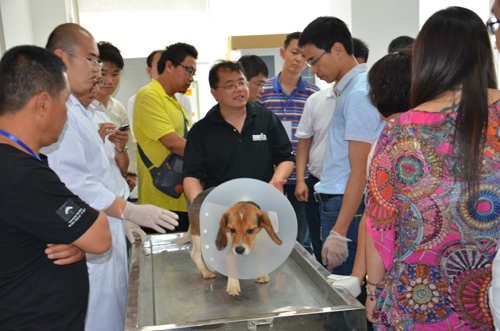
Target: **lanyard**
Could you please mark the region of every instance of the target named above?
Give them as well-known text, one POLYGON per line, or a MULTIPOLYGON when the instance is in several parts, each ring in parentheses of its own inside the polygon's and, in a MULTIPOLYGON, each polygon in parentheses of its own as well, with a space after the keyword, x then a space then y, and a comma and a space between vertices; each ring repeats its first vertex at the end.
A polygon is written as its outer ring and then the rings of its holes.
POLYGON ((184 136, 183 138, 187 139, 188 130, 187 129, 187 124, 189 124, 188 120, 187 120, 181 107, 178 101, 177 102, 177 103, 182 115, 183 115, 184 121, 184 136))
MULTIPOLYGON (((287 108, 290 104, 298 92, 297 88, 295 88, 291 95, 290 94, 288 102, 283 108, 284 112, 284 116, 286 116, 286 112, 287 108)), ((283 105, 278 87, 278 77, 275 78, 274 85, 275 89, 277 92, 279 100, 281 105, 283 105)), ((286 120, 286 117, 285 118, 286 120)))
POLYGON ((21 146, 31 154, 39 160, 41 161, 41 158, 37 155, 27 146, 17 138, 14 136, 2 130, 0 130, 0 134, 1 134, 5 136, 15 142, 21 146))

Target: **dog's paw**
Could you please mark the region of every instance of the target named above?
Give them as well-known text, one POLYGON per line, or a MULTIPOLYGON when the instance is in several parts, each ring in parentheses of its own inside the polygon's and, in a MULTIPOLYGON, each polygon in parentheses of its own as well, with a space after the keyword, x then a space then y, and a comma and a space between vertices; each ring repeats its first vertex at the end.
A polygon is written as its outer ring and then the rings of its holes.
POLYGON ((241 292, 239 280, 238 279, 234 279, 230 278, 228 280, 227 287, 227 291, 229 295, 234 296, 238 296, 240 293, 241 292))
POLYGON ((258 283, 266 283, 270 281, 270 277, 267 275, 260 277, 255 279, 255 282, 258 283))
POLYGON ((201 271, 202 278, 207 279, 211 279, 216 277, 216 274, 213 272, 207 269, 206 271, 201 271))

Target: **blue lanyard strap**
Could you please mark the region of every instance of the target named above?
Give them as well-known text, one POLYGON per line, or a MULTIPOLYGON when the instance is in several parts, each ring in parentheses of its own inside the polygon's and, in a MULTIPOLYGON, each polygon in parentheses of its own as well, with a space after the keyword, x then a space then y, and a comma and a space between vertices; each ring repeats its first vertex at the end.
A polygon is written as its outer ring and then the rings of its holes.
MULTIPOLYGON (((295 88, 291 95, 290 94, 288 102, 283 108, 283 109, 286 114, 286 110, 298 92, 297 88, 295 88)), ((277 93, 281 106, 283 103, 281 99, 280 92, 278 88, 278 78, 277 76, 274 82, 274 86, 277 93)))
POLYGON ((18 144, 22 147, 39 160, 41 161, 41 158, 37 155, 27 146, 17 138, 14 136, 2 130, 0 130, 0 134, 1 134, 5 136, 18 144))

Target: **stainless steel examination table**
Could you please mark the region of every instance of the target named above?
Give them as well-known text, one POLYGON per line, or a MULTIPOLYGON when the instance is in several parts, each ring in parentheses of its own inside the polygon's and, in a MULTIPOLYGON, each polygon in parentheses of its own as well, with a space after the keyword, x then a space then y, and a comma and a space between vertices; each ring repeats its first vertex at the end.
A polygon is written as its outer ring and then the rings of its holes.
POLYGON ((326 278, 330 274, 297 242, 289 257, 282 265, 270 274, 271 281, 266 284, 257 284, 252 280, 240 280, 241 292, 238 297, 232 297, 226 292, 227 278, 218 273, 215 279, 203 279, 194 263, 190 258, 191 244, 173 244, 171 240, 178 238, 181 234, 149 235, 143 248, 138 244, 132 245, 128 301, 125 324, 125 330, 257 330, 310 331, 331 330, 366 330, 365 308, 345 289, 331 284, 326 278))

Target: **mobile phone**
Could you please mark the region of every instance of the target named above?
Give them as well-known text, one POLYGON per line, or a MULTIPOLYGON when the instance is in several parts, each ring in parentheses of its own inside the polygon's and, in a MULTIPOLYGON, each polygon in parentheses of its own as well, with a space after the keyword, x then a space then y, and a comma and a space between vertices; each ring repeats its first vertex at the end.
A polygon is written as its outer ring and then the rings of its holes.
POLYGON ((122 126, 118 129, 121 131, 125 131, 130 125, 131 124, 126 124, 122 126))

